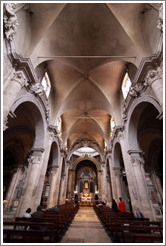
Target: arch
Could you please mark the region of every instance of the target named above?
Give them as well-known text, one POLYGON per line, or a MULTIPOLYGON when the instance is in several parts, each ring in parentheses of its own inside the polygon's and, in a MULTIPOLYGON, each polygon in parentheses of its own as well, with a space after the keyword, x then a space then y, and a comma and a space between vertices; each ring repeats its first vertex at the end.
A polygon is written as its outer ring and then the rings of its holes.
POLYGON ((127 139, 128 149, 132 149, 137 150, 135 149, 140 149, 138 144, 137 137, 137 129, 141 114, 148 105, 152 105, 158 112, 158 116, 161 112, 161 108, 158 102, 154 97, 146 95, 144 95, 139 98, 136 98, 132 104, 129 110, 128 115, 128 119, 126 123, 126 133, 127 139))
POLYGON ((75 160, 72 165, 72 169, 75 171, 77 166, 80 162, 84 160, 88 160, 94 163, 97 169, 97 171, 101 171, 100 164, 95 158, 87 156, 88 157, 80 157, 75 160))
POLYGON ((73 153, 73 152, 82 147, 89 147, 95 149, 99 154, 102 161, 104 161, 104 156, 101 150, 99 145, 95 142, 88 139, 81 139, 83 140, 77 141, 74 143, 72 148, 68 154, 67 159, 68 160, 69 160, 73 153))
POLYGON ((122 168, 121 167, 123 166, 121 166, 123 159, 121 147, 120 143, 118 141, 116 142, 115 142, 113 150, 114 167, 122 168))
POLYGON ((54 170, 52 169, 57 168, 59 167, 59 162, 60 152, 58 143, 54 140, 52 143, 50 153, 48 164, 48 169, 54 170))
POLYGON ((28 96, 21 97, 16 100, 11 109, 11 113, 14 115, 16 114, 17 116, 17 110, 18 112, 21 107, 25 107, 27 111, 26 113, 32 114, 31 115, 35 124, 35 139, 33 144, 33 148, 44 148, 45 141, 46 135, 47 126, 44 109, 42 105, 36 100, 36 97, 30 96, 26 95, 28 96))

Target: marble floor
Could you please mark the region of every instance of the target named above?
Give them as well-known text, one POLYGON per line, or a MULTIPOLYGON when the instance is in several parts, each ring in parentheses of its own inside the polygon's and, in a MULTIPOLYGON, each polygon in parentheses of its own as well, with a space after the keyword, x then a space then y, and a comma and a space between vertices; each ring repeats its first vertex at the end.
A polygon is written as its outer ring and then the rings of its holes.
POLYGON ((96 214, 93 209, 93 207, 80 207, 71 225, 66 233, 62 239, 60 243, 111 243, 111 239, 110 238, 107 234, 104 228, 100 222, 96 214))

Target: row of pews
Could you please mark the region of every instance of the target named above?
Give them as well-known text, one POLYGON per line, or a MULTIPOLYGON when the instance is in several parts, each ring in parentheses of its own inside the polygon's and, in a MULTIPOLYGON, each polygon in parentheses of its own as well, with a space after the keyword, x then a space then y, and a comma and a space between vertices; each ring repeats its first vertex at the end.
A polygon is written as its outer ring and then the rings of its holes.
POLYGON ((132 213, 126 212, 113 212, 112 209, 106 206, 100 207, 96 207, 98 206, 94 205, 94 209, 99 219, 103 225, 108 234, 114 243, 162 243, 163 241, 163 227, 161 222, 157 221, 151 221, 147 218, 135 218, 132 213))
POLYGON ((16 217, 14 221, 4 221, 3 224, 3 242, 6 243, 56 243, 60 241, 69 227, 74 218, 74 217, 77 212, 79 208, 79 206, 72 203, 70 204, 66 204, 59 206, 59 212, 51 211, 44 211, 43 214, 43 218, 30 218, 16 217))

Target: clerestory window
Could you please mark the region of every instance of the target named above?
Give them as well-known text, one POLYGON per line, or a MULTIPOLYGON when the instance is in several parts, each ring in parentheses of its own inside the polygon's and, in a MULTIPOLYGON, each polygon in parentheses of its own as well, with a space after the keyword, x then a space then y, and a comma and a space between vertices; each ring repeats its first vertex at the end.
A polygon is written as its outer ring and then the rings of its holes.
POLYGON ((44 75, 43 80, 42 78, 42 83, 41 83, 43 87, 47 97, 48 98, 50 93, 51 87, 51 85, 49 77, 47 71, 44 75))
POLYGON ((124 99, 126 98, 129 91, 131 85, 131 81, 127 72, 126 73, 123 80, 122 85, 122 91, 124 99))

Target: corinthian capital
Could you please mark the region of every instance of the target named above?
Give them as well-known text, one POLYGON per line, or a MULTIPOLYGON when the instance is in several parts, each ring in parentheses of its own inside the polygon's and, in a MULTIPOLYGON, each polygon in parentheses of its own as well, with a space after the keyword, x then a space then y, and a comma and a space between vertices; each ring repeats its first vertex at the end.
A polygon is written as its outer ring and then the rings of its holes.
POLYGON ((28 159, 28 162, 31 164, 39 164, 41 160, 41 156, 32 156, 34 155, 30 156, 28 159))
POLYGON ((162 78, 162 70, 159 66, 155 71, 154 69, 149 71, 147 75, 145 80, 145 84, 147 84, 151 85, 154 81, 162 78))
POLYGON ((121 168, 119 167, 114 167, 113 169, 116 176, 120 176, 122 173, 121 172, 121 168))
POLYGON ((4 27, 5 35, 7 39, 7 40, 12 41, 14 37, 14 35, 16 32, 18 23, 17 18, 17 17, 14 12, 15 7, 16 9, 16 4, 12 3, 5 3, 4 6, 5 12, 3 20, 4 20, 4 27))
POLYGON ((16 72, 15 72, 13 76, 12 81, 14 81, 18 82, 21 86, 21 87, 29 85, 28 84, 27 80, 23 72, 22 71, 18 71, 16 72))

